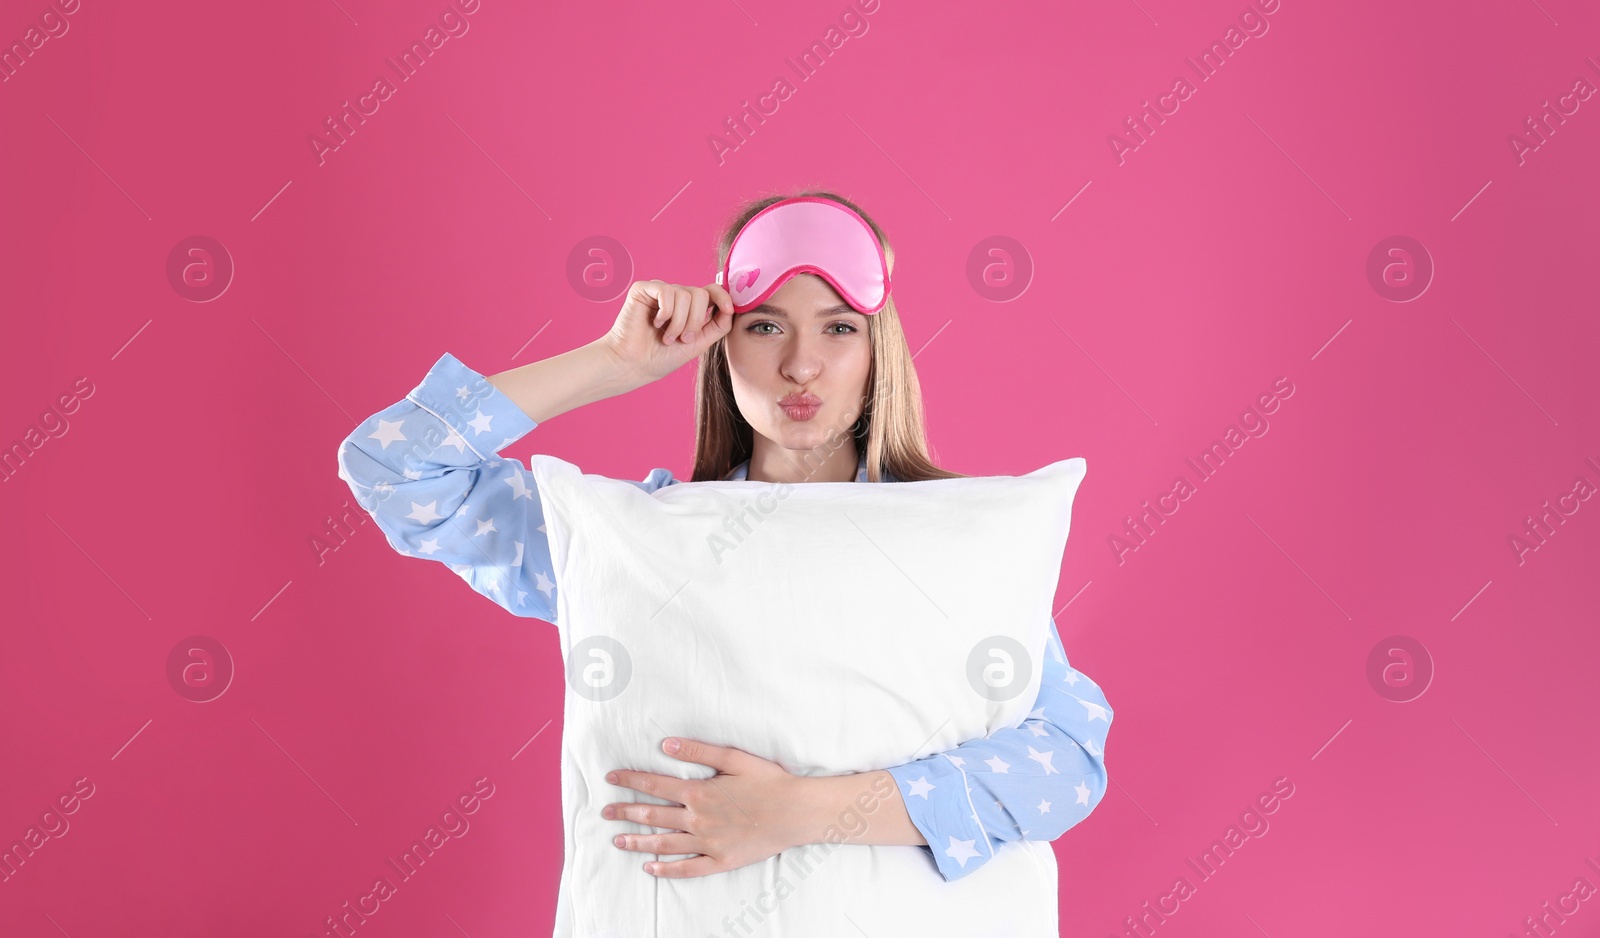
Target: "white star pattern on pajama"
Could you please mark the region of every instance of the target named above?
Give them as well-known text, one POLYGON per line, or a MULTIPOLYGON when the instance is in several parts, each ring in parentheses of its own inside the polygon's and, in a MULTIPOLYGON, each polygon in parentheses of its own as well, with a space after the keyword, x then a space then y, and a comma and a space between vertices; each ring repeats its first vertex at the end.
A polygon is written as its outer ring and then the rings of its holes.
MULTIPOLYGON (((555 592, 542 507, 531 475, 518 460, 499 458, 494 454, 538 426, 513 401, 447 352, 405 398, 367 419, 339 445, 338 471, 398 553, 443 562, 482 595, 516 615, 555 622, 555 592)), ((1098 684, 1069 665, 1052 619, 1038 697, 1023 724, 887 770, 896 781, 912 821, 928 842, 925 849, 946 881, 971 874, 1011 840, 1054 840, 1086 817, 1106 793, 1105 745, 1113 712, 1098 684)), ((665 468, 656 468, 635 485, 648 492, 680 482, 665 468)), ((725 478, 744 480, 748 462, 736 466, 725 478)), ((867 482, 864 457, 856 481, 867 482)))

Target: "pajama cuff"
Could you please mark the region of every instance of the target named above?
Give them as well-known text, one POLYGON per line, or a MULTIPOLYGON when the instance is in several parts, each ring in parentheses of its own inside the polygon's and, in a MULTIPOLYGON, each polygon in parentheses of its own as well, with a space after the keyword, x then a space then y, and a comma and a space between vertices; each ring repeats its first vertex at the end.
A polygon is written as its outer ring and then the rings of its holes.
POLYGON ((895 780, 911 820, 928 842, 922 849, 926 850, 946 881, 954 880, 974 871, 992 855, 992 845, 979 821, 963 766, 944 754, 938 753, 917 761, 886 769, 895 780))
POLYGON ((417 387, 407 394, 407 398, 438 418, 481 459, 486 459, 539 425, 481 374, 446 352, 436 362, 417 387))

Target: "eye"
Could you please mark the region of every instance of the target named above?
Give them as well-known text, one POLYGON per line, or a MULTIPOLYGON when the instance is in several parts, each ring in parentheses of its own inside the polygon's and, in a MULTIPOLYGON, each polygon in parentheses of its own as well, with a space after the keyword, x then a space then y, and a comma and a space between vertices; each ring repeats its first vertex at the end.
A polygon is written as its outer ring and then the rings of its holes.
MULTIPOLYGON (((747 332, 762 335, 772 335, 777 333, 771 331, 765 331, 761 327, 771 326, 776 330, 778 326, 776 322, 769 320, 762 320, 751 323, 746 329, 747 332)), ((844 331, 834 331, 830 334, 839 335, 846 335, 860 331, 854 324, 844 320, 840 320, 828 324, 828 329, 842 326, 844 331)))

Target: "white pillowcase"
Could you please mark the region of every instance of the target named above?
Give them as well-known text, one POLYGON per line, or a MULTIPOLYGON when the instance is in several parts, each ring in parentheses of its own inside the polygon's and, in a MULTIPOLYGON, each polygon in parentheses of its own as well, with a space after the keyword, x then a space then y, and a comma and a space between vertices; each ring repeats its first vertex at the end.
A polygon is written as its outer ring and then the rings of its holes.
MULTIPOLYGON (((877 483, 680 482, 648 493, 636 484, 592 474, 550 455, 531 456, 553 560, 558 625, 567 674, 561 765, 565 846, 555 938, 615 938, 731 936, 938 935, 1019 938, 1057 935, 1058 872, 1049 842, 1012 841, 973 874, 946 883, 922 847, 827 843, 807 845, 733 871, 668 880, 643 872, 645 862, 687 858, 618 849, 611 841, 618 833, 662 833, 666 830, 600 816, 601 807, 612 802, 672 803, 604 781, 614 768, 703 780, 715 770, 675 759, 659 749, 665 736, 678 736, 746 750, 808 777, 871 771, 909 762, 1023 722, 1036 695, 1074 496, 1087 468, 1084 458, 1065 459, 1024 475, 877 483)), ((836 840, 883 815, 841 809, 836 840)))

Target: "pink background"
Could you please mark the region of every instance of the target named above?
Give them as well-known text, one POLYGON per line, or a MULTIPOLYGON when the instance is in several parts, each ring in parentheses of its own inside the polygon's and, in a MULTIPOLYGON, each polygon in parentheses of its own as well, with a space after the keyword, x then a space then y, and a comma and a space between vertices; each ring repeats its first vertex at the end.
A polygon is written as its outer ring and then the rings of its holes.
MULTIPOLYGON (((1059 839, 1063 935, 1115 935, 1184 876, 1194 889, 1150 935, 1508 935, 1585 879, 1600 888, 1600 747, 1596 747, 1600 499, 1582 499, 1542 546, 1518 557, 1509 540, 1583 478, 1600 487, 1594 299, 1600 100, 1589 99, 1521 162, 1508 139, 1581 78, 1600 88, 1600 13, 1573 0, 1443 6, 1287 1, 1206 81, 1188 63, 1239 21, 1246 2, 936 5, 885 0, 807 81, 787 64, 850 9, 843 0, 529 5, 487 0, 408 82, 386 62, 437 22, 446 0, 81 4, 0 88, 4 212, 0 442, 39 444, 3 483, 0 844, 15 842, 80 777, 95 793, 0 891, 4 936, 313 935, 482 776, 496 787, 465 833, 399 889, 358 935, 548 934, 562 856, 558 772, 562 676, 555 628, 505 614, 443 567, 398 556, 361 512, 331 533, 351 494, 336 474, 335 446, 359 420, 403 396, 444 350, 490 374, 597 338, 621 305, 582 297, 567 273, 573 247, 598 234, 622 243, 613 278, 709 283, 716 227, 742 199, 811 185, 837 189, 877 217, 897 248, 896 293, 923 383, 936 456, 965 474, 1019 474, 1072 455, 1088 458, 1057 599, 1071 662, 1102 684, 1117 714, 1107 750, 1113 789, 1089 819, 1059 839), (226 694, 202 704, 180 697, 165 668, 174 645, 195 634, 220 642, 236 669, 226 694), (220 241, 236 267, 226 292, 204 303, 186 298, 167 276, 169 255, 195 234, 220 241), (1420 241, 1435 267, 1426 291, 1405 303, 1382 297, 1366 273, 1372 251, 1395 234, 1420 241), (982 297, 967 274, 969 255, 996 234, 1017 240, 1033 259, 1025 291, 1004 303, 982 297), (1215 476, 1199 482, 1189 464, 1282 376, 1296 389, 1215 476), (1295 793, 1209 880, 1189 865, 1281 777, 1295 793), (307 138, 384 74, 399 90, 320 165, 307 138), (1121 163, 1106 140, 1182 75, 1197 91, 1121 163), (797 90, 720 161, 707 140, 784 75, 797 90), (1195 491, 1140 548, 1118 555, 1109 539, 1185 475, 1195 491), (1369 656, 1405 645, 1416 676, 1369 677, 1369 656), (62 423, 46 412, 83 377, 95 388, 62 423)), ((552 420, 506 452, 545 451, 614 478, 690 468, 693 367, 646 388, 552 420)), ((47 0, 2 0, 0 43, 21 42, 47 0)), ((1570 901, 1557 935, 1600 935, 1600 906, 1570 901)))

